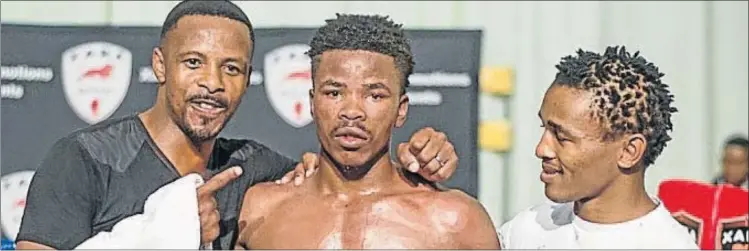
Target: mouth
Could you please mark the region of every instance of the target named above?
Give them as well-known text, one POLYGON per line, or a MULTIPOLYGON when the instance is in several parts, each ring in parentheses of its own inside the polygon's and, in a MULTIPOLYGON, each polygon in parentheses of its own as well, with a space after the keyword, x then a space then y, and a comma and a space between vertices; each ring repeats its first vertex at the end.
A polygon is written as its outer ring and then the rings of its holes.
POLYGON ((347 150, 355 150, 362 147, 368 140, 369 138, 368 134, 362 130, 356 127, 344 127, 339 129, 335 131, 334 137, 343 148, 347 150))
POLYGON ((194 98, 189 100, 189 106, 195 111, 201 115, 208 117, 216 117, 225 111, 228 107, 224 104, 225 103, 213 98, 194 98))
POLYGON ((548 183, 554 180, 552 179, 558 178, 561 174, 562 176, 563 172, 562 169, 558 168, 554 168, 546 165, 542 165, 542 171, 540 174, 540 178, 542 182, 547 183, 548 183))

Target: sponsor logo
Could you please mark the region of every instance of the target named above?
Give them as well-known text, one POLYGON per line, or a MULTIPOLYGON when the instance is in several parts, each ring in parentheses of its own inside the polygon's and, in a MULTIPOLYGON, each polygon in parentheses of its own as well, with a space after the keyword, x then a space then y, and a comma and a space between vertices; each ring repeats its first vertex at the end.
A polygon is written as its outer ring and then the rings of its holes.
POLYGON ((20 65, 4 65, 0 66, 0 78, 3 82, 0 86, 0 98, 5 99, 18 100, 23 98, 25 94, 25 86, 29 84, 48 84, 54 77, 53 69, 49 67, 45 67, 31 66, 22 64, 20 65))
POLYGON ((34 171, 19 171, 4 176, 0 179, 2 196, 0 199, 0 207, 2 211, 0 218, 2 228, 2 232, 4 236, 11 240, 15 240, 19 230, 26 202, 26 198, 30 182, 34 174, 34 171))
POLYGON ((443 101, 441 92, 430 90, 423 91, 410 91, 406 93, 409 98, 409 105, 437 106, 442 104, 443 101))
POLYGON ((749 215, 742 216, 725 220, 721 220, 718 224, 718 232, 721 236, 716 236, 716 248, 727 250, 749 250, 749 215))
POLYGON ((309 91, 312 87, 311 70, 311 59, 304 53, 309 49, 309 45, 299 44, 290 44, 275 49, 266 54, 264 60, 264 80, 265 90, 271 105, 276 112, 282 119, 293 127, 300 128, 305 126, 312 122, 312 118, 309 105, 309 91))
POLYGON ((468 87, 472 85, 472 79, 468 73, 458 73, 439 71, 434 72, 420 73, 413 73, 409 78, 410 86, 415 87, 452 87, 463 88, 468 87))
POLYGON ((138 73, 138 80, 140 83, 147 84, 158 84, 158 80, 155 75, 151 67, 140 67, 138 73))
POLYGON ((126 96, 130 83, 132 67, 132 56, 130 51, 123 47, 115 44, 100 41, 81 44, 64 51, 62 55, 62 82, 66 99, 73 110, 81 119, 90 124, 95 124, 110 117, 117 109, 126 96))

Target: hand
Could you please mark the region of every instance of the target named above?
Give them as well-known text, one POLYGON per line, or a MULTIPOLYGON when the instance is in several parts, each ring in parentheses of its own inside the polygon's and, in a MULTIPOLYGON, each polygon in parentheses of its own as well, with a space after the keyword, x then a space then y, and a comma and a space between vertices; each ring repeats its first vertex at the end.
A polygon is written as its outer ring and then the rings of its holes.
POLYGON ((199 211, 199 215, 201 223, 201 243, 206 244, 211 243, 219 236, 220 230, 219 226, 220 218, 215 197, 216 192, 234 180, 242 174, 242 167, 235 166, 213 176, 197 189, 199 211))
POLYGON ((401 143, 398 147, 398 159, 403 166, 408 170, 412 172, 417 173, 428 180, 435 182, 441 182, 446 180, 453 174, 457 167, 458 159, 454 147, 448 140, 446 135, 442 132, 437 131, 432 128, 428 127, 419 130, 411 137, 409 143, 401 143))
POLYGON ((317 171, 318 167, 318 158, 317 154, 308 152, 304 154, 303 153, 302 162, 298 163, 293 171, 291 171, 284 175, 280 180, 276 180, 276 184, 285 184, 289 182, 293 179, 296 186, 300 185, 306 177, 309 177, 317 171))

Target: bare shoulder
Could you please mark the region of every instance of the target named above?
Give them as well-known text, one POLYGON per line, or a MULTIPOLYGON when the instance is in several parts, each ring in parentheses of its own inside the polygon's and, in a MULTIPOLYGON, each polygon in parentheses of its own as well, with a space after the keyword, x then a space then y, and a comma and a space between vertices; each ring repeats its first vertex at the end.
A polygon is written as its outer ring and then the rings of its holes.
POLYGON ((277 184, 274 182, 262 182, 264 183, 259 183, 252 186, 247 190, 244 196, 242 207, 242 214, 249 213, 258 214, 262 215, 268 210, 272 208, 279 203, 292 196, 297 188, 291 182, 286 184, 277 184))
POLYGON ((267 197, 277 197, 272 195, 274 195, 287 193, 292 191, 291 183, 283 184, 277 184, 274 182, 264 182, 258 183, 253 185, 246 191, 245 196, 246 199, 250 199, 254 197, 260 197, 258 198, 267 197))
POLYGON ((263 182, 251 186, 245 193, 242 203, 238 221, 239 233, 235 248, 238 249, 246 249, 247 243, 256 230, 263 223, 263 218, 275 209, 284 201, 292 197, 295 189, 293 183, 281 184, 277 184, 274 182, 263 182))
POLYGON ((440 211, 447 211, 461 214, 462 215, 467 215, 485 212, 484 208, 478 200, 460 190, 454 189, 444 189, 439 191, 434 192, 435 194, 432 204, 433 209, 440 211))
POLYGON ((444 190, 434 192, 436 195, 430 204, 428 212, 433 219, 437 219, 437 223, 439 228, 443 229, 456 239, 463 249, 499 249, 499 244, 496 229, 491 219, 482 204, 476 199, 462 191, 454 189, 442 189, 444 190))
POLYGON ((429 214, 436 213, 440 214, 447 213, 456 213, 460 215, 485 212, 485 210, 478 200, 460 190, 446 187, 440 184, 424 180, 422 177, 408 173, 404 173, 404 179, 409 180, 410 186, 405 193, 400 193, 399 197, 416 204, 415 207, 427 209, 429 214))

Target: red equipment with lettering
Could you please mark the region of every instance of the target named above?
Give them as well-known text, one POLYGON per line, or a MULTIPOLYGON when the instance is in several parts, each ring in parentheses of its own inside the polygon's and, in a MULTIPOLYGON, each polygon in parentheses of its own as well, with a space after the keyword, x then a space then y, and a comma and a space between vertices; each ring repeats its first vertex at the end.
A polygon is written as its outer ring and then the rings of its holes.
POLYGON ((714 250, 718 249, 727 250, 749 250, 749 190, 729 185, 714 185, 700 182, 685 180, 668 180, 662 182, 659 187, 658 196, 674 217, 692 233, 701 249, 706 250, 714 250))

